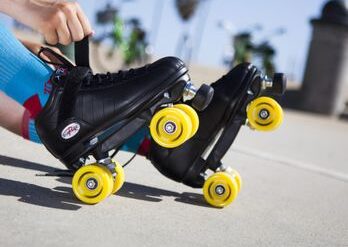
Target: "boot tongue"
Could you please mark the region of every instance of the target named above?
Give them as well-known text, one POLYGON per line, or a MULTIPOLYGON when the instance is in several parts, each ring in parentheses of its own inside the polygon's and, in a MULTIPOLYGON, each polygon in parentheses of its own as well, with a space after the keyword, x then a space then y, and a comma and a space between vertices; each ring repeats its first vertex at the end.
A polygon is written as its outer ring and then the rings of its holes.
MULTIPOLYGON (((79 86, 83 84, 88 78, 93 77, 93 75, 91 69, 87 67, 75 67, 71 69, 70 69, 66 75, 62 74, 62 78, 64 78, 65 83, 65 87, 72 85, 77 85, 79 86)), ((64 69, 63 74, 65 71, 64 69)))
POLYGON ((68 85, 66 84, 84 84, 89 78, 93 77, 92 71, 89 68, 85 67, 76 67, 70 68, 64 67, 62 66, 55 70, 52 75, 51 78, 52 83, 59 87, 64 87, 68 85))
POLYGON ((70 72, 60 79, 60 82, 63 88, 63 92, 61 100, 61 109, 66 109, 63 111, 59 112, 59 119, 67 119, 70 115, 71 117, 71 112, 75 103, 77 96, 78 92, 79 92, 85 78, 89 76, 90 73, 91 75, 91 71, 89 68, 85 67, 75 67, 69 71, 70 72))

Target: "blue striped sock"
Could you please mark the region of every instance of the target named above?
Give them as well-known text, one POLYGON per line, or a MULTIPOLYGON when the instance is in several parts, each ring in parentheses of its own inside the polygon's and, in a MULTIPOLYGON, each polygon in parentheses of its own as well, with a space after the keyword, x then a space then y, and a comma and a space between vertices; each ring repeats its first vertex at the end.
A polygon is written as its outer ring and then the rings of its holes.
POLYGON ((47 84, 53 71, 50 67, 43 62, 35 55, 25 48, 4 26, 0 24, 0 89, 14 100, 30 109, 30 105, 26 106, 26 102, 31 98, 36 97, 36 103, 41 106, 34 106, 35 110, 45 105, 48 99, 50 93, 47 89, 47 84))
POLYGON ((30 119, 30 120, 28 124, 28 134, 29 140, 36 143, 40 143, 41 145, 41 141, 37 133, 35 125, 35 121, 34 119, 30 119))

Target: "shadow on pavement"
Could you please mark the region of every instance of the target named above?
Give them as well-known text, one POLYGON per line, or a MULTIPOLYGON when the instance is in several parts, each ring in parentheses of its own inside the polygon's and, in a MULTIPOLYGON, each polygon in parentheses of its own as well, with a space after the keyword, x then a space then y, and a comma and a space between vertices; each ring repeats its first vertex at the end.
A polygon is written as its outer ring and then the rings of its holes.
POLYGON ((184 192, 185 193, 179 193, 175 192, 148 186, 129 182, 125 182, 123 186, 120 191, 116 193, 116 196, 120 196, 134 199, 147 201, 154 202, 158 202, 162 201, 162 197, 174 197, 175 201, 193 205, 198 206, 209 207, 205 202, 201 194, 184 192))
POLYGON ((76 205, 78 202, 72 195, 70 187, 68 192, 64 192, 52 190, 48 188, 43 187, 27 183, 0 178, 0 194, 3 195, 10 196, 19 197, 18 201, 44 207, 60 209, 67 210, 78 210, 82 206, 76 205))
MULTIPOLYGON (((198 206, 209 207, 211 206, 207 205, 203 198, 203 195, 195 193, 187 193, 189 192, 179 193, 175 192, 157 188, 130 182, 125 182, 121 189, 114 196, 118 196, 134 199, 152 202, 161 202, 163 197, 174 197, 175 201, 179 202, 193 205, 198 206)), ((71 184, 71 178, 65 177, 61 177, 56 180, 60 182, 66 184, 71 184)), ((66 191, 66 187, 55 187, 56 190, 66 191)))
POLYGON ((0 165, 4 165, 14 167, 21 168, 38 171, 45 172, 52 172, 56 170, 55 168, 45 165, 28 161, 10 157, 0 155, 0 165))
MULTIPOLYGON (((77 210, 82 207, 72 194, 72 190, 70 187, 58 186, 54 190, 36 185, 27 183, 0 178, 0 194, 11 196, 20 197, 19 201, 45 207, 69 210, 77 210)), ((129 182, 125 182, 121 190, 115 195, 140 200, 154 202, 161 202, 163 197, 174 197, 175 201, 198 206, 209 207, 205 202, 201 194, 184 192, 185 193, 179 193, 175 192, 148 186, 129 182)), ((49 173, 53 173, 57 170, 52 167, 45 165, 0 155, 0 165, 3 165, 27 169, 49 173)), ((61 183, 71 185, 71 178, 67 177, 60 177, 55 180, 61 183)))
MULTIPOLYGON (((78 202, 74 197, 71 192, 71 188, 67 187, 60 187, 54 190, 36 185, 2 178, 0 178, 0 195, 19 197, 19 201, 31 204, 45 207, 52 208, 67 210, 77 210, 81 207, 78 202)), ((53 172, 57 169, 45 165, 9 157, 0 155, 0 165, 4 165, 9 166, 27 169, 44 172, 53 172)))

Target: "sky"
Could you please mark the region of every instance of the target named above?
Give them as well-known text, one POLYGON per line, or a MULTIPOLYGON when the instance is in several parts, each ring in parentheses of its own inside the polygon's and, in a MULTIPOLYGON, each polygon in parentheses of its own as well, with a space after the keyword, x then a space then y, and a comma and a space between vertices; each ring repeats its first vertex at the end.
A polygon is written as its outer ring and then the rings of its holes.
POLYGON ((183 23, 174 7, 174 0, 134 0, 123 3, 119 0, 110 1, 104 0, 79 0, 80 3, 95 27, 97 33, 103 30, 95 24, 95 11, 103 8, 107 2, 111 2, 120 8, 122 17, 126 18, 137 17, 142 21, 145 28, 149 33, 149 39, 154 45, 154 53, 158 56, 178 55, 176 51, 177 45, 185 30, 190 32, 194 46, 192 62, 212 66, 222 66, 223 55, 229 46, 231 34, 217 26, 219 22, 224 21, 233 27, 233 33, 249 29, 257 24, 261 25, 264 29, 255 33, 256 40, 261 41, 269 36, 271 43, 277 50, 276 65, 277 71, 287 73, 291 79, 301 83, 306 62, 307 53, 311 36, 311 30, 310 19, 319 17, 322 7, 326 0, 262 0, 205 0, 205 8, 201 8, 197 14, 190 23, 183 23), (286 34, 270 37, 271 33, 280 27, 286 29, 286 34))
MULTIPOLYGON (((311 36, 311 30, 310 19, 319 17, 325 0, 308 0, 304 1, 296 0, 219 0, 211 0, 205 3, 209 9, 208 13, 201 9, 205 14, 202 19, 199 12, 189 25, 182 22, 175 8, 173 0, 136 0, 121 4, 121 14, 126 18, 137 16, 143 21, 145 27, 148 31, 156 30, 154 22, 159 25, 159 30, 155 38, 150 36, 150 40, 155 40, 155 54, 160 56, 175 55, 178 42, 184 31, 189 29, 194 41, 194 62, 206 65, 217 66, 221 66, 223 55, 230 43, 230 34, 217 26, 219 22, 223 20, 229 22, 233 27, 234 32, 242 31, 248 29, 256 24, 262 24, 263 30, 255 33, 256 40, 261 41, 271 34, 276 29, 282 27, 286 29, 286 33, 281 36, 275 36, 270 38, 271 42, 275 47, 278 53, 276 57, 276 66, 279 71, 287 73, 291 79, 301 83, 306 62, 307 52, 311 36), (158 9, 161 3, 164 5, 162 15, 158 9), (197 45, 197 40, 202 37, 200 46, 197 45), (204 21, 206 25, 202 33, 202 28, 204 21)), ((86 10, 99 9, 103 7, 107 1, 102 0, 96 1, 87 1, 85 0, 80 2, 86 10)), ((116 5, 118 5, 123 1, 117 0, 111 1, 116 5)))

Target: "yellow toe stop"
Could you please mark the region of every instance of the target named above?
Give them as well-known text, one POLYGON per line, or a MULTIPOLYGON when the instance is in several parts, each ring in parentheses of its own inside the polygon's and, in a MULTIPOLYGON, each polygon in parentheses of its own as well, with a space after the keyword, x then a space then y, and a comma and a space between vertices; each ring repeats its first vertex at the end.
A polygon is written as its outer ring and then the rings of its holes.
POLYGON ((254 100, 248 105, 247 110, 247 117, 250 127, 260 131, 271 131, 277 129, 281 124, 283 120, 283 111, 281 107, 274 99, 267 97, 259 97, 254 100))

